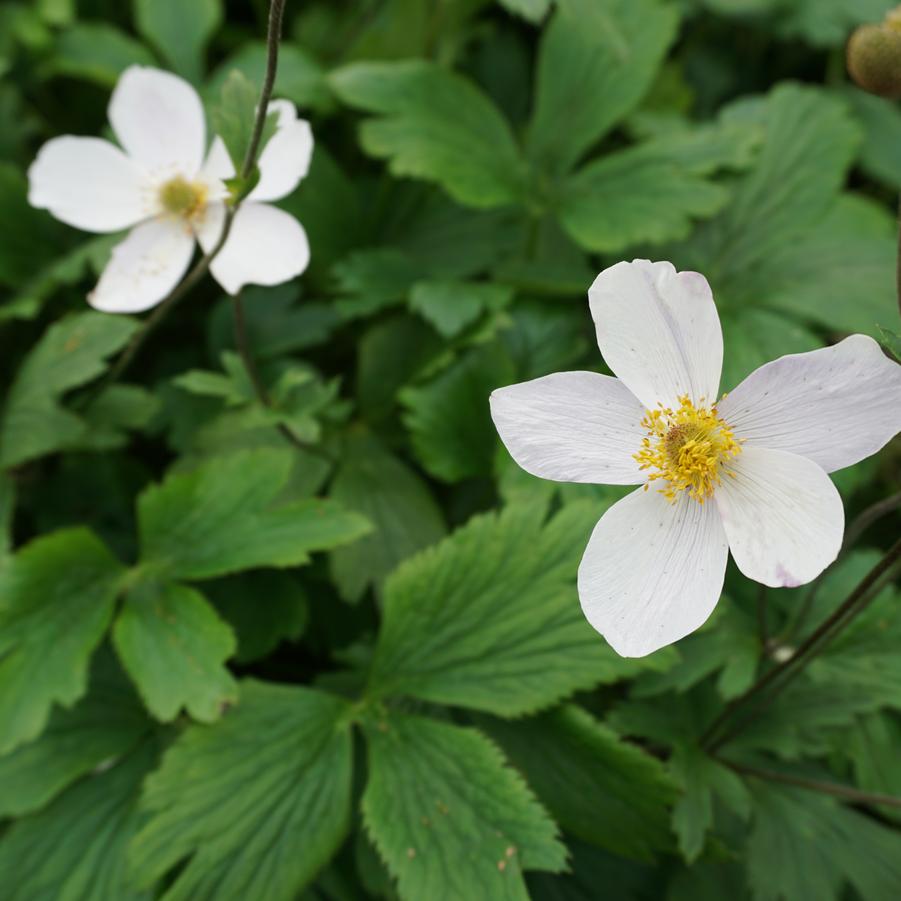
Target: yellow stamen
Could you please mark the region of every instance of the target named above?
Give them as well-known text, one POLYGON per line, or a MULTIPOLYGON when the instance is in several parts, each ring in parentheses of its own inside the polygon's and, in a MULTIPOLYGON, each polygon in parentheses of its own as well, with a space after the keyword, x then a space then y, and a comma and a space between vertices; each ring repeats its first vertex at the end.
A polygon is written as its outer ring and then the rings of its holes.
POLYGON ((201 212, 205 209, 207 197, 207 186, 201 183, 188 181, 181 176, 176 176, 162 185, 159 192, 160 203, 166 211, 172 214, 189 219, 201 212))
POLYGON ((662 407, 648 411, 641 424, 649 433, 642 441, 642 448, 634 456, 642 470, 653 470, 648 477, 648 484, 661 479, 666 486, 657 490, 674 503, 679 492, 686 491, 689 496, 701 503, 712 496, 724 473, 731 474, 726 463, 741 452, 741 447, 727 424, 718 417, 715 404, 712 408, 696 407, 687 396, 679 397, 679 406, 674 410, 662 407))

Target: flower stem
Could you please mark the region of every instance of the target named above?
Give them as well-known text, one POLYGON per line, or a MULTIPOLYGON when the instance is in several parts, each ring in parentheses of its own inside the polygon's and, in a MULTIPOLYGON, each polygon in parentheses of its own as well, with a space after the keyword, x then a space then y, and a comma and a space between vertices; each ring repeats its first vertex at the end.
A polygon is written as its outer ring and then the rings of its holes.
MULTIPOLYGON (((142 325, 108 371, 106 375, 89 393, 86 404, 122 376, 139 352, 148 338, 180 300, 196 285, 209 270, 212 263, 225 244, 231 229, 235 214, 240 205, 240 201, 227 208, 222 232, 214 247, 199 260, 184 279, 164 298, 142 325)), ((247 178, 256 164, 268 109, 275 81, 284 9, 286 0, 272 0, 270 7, 267 41, 267 66, 253 127, 251 139, 241 170, 242 177, 247 178)))
POLYGON ((715 758, 725 766, 740 774, 808 789, 838 797, 857 803, 872 805, 884 805, 901 808, 901 797, 877 793, 866 792, 843 784, 797 776, 780 771, 749 766, 731 761, 721 757, 715 758))
MULTIPOLYGON (((248 337, 241 294, 239 293, 231 297, 233 311, 235 343, 256 396, 261 405, 270 410, 274 409, 268 389, 257 368, 248 337)), ((297 437, 291 429, 283 423, 278 423, 277 428, 284 438, 297 449, 331 460, 330 456, 323 451, 297 437)))
POLYGON ((875 594, 874 588, 901 558, 901 539, 899 539, 859 583, 840 606, 803 642, 792 656, 763 675, 743 694, 728 704, 700 738, 700 744, 712 753, 740 732, 747 720, 726 728, 722 728, 743 708, 747 707, 776 682, 782 680, 777 688, 772 689, 769 699, 762 699, 762 706, 766 706, 789 682, 808 665, 811 659, 818 653, 865 608, 875 594))

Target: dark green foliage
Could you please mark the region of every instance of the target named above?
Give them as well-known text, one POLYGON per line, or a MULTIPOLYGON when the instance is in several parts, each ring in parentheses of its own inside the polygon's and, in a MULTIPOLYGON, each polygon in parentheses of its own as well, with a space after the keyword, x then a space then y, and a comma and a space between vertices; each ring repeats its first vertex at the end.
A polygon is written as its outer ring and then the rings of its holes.
MULTIPOLYGON (((302 221, 311 245, 311 265, 298 281, 242 292, 251 367, 236 344, 232 303, 207 278, 161 322, 123 376, 104 381, 146 318, 94 313, 84 302, 120 236, 78 233, 28 205, 26 171, 43 141, 60 134, 104 135, 108 95, 128 65, 163 66, 194 83, 237 168, 245 158, 265 67, 267 3, 214 0, 11 0, 0 5, 0 891, 2 901, 521 901, 846 901, 895 901, 901 889, 899 808, 845 800, 791 784, 800 779, 901 796, 901 596, 889 579, 854 622, 769 703, 743 711, 715 756, 700 741, 711 722, 845 599, 898 534, 898 510, 869 525, 816 587, 768 591, 764 618, 757 587, 730 568, 719 608, 699 632, 642 660, 620 659, 585 622, 575 577, 588 534, 622 489, 542 482, 517 469, 499 444, 487 401, 493 388, 563 370, 602 370, 585 294, 597 271, 624 258, 669 259, 710 279, 725 337, 724 391, 761 363, 863 331, 901 356, 895 289, 895 194, 901 185, 901 111, 851 85, 843 72, 843 42, 858 23, 880 20, 894 0, 314 0, 287 3, 274 97, 291 100, 311 123, 316 146, 308 177, 278 204, 302 221)), ((836 476, 849 519, 901 489, 898 444, 836 476)))

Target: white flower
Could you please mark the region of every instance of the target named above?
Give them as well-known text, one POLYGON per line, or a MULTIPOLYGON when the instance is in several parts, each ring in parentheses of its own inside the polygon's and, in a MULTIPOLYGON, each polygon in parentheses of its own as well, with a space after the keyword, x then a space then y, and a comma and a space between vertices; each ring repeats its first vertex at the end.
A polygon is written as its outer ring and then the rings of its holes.
POLYGON ((721 328, 709 284, 698 272, 677 272, 669 262, 619 262, 599 275, 588 292, 600 350, 618 379, 590 372, 558 373, 497 390, 491 396, 491 413, 501 438, 517 464, 533 475, 557 481, 645 485, 611 507, 596 525, 578 570, 578 591, 585 616, 621 656, 643 656, 696 630, 709 618, 721 592, 729 549, 742 574, 766 585, 792 587, 809 582, 837 557, 845 519, 841 499, 826 473, 847 467, 875 453, 901 429, 901 367, 887 358, 873 339, 856 334, 829 348, 783 357, 759 368, 717 404, 723 351, 721 328))
MULTIPOLYGON (((59 220, 86 231, 105 233, 132 228, 117 246, 88 301, 101 311, 135 313, 157 305, 179 282, 190 264, 196 239, 205 252, 214 247, 222 231, 228 193, 223 181, 235 173, 221 139, 215 138, 205 159, 206 131, 203 107, 194 87, 172 73, 133 65, 120 76, 109 105, 108 118, 122 149, 100 138, 63 136, 45 143, 29 170, 29 203, 48 210, 59 220)), ((264 202, 277 200, 292 192, 309 168, 313 142, 308 122, 297 119, 295 107, 287 101, 274 101, 269 107, 278 111, 278 128, 259 158, 260 180, 236 213, 229 237, 210 268, 213 275, 227 292, 236 293, 245 283, 275 285, 301 274, 309 260, 309 245, 303 228, 291 215, 264 202)))

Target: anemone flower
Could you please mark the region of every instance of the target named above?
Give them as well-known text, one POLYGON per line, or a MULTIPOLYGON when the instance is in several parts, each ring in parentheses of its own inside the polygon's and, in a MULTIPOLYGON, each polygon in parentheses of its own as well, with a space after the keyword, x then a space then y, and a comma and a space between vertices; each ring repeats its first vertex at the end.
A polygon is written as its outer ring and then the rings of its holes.
POLYGON ((711 290, 702 274, 676 271, 671 262, 622 261, 599 274, 588 293, 601 354, 618 379, 592 372, 561 372, 494 391, 490 408, 496 428, 513 459, 530 474, 557 481, 642 486, 609 508, 594 529, 578 570, 578 591, 585 617, 621 656, 642 657, 697 630, 708 618, 720 597, 729 550, 743 575, 770 587, 794 587, 811 581, 838 556, 845 522, 841 499, 827 473, 847 467, 875 453, 901 429, 901 370, 869 336, 853 335, 833 346, 780 358, 757 369, 729 394, 717 402, 723 355, 722 333, 711 290))
MULTIPOLYGON (((131 229, 116 246, 89 300, 93 307, 106 312, 135 313, 154 307, 178 284, 190 264, 197 241, 206 252, 215 246, 221 235, 229 193, 224 182, 235 172, 222 141, 217 137, 207 152, 204 111, 199 96, 189 83, 168 72, 133 65, 121 75, 108 107, 109 122, 121 148, 103 138, 64 136, 52 139, 42 147, 28 172, 30 205, 48 210, 55 218, 84 231, 110 233, 131 229)), ((228 293, 235 293, 245 284, 277 285, 302 273, 310 259, 306 232, 293 216, 267 203, 290 194, 308 170, 313 144, 309 123, 298 119, 292 103, 275 100, 269 107, 277 111, 277 129, 259 157, 260 180, 237 211, 228 239, 212 263, 211 273, 228 293)))

